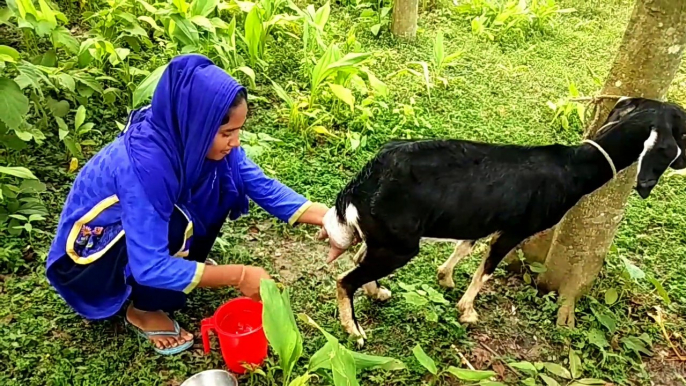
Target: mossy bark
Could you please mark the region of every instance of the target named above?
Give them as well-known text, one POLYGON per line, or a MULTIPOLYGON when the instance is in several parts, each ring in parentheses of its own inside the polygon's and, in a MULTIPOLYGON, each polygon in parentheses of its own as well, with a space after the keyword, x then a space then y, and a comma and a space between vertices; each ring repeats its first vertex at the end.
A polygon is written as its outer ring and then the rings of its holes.
POLYGON ((394 3, 392 15, 392 21, 391 30, 394 36, 398 38, 410 40, 415 38, 417 29, 418 9, 418 0, 396 0, 394 3))
MULTIPOLYGON (((538 277, 539 288, 544 291, 557 291, 562 301, 557 320, 558 325, 574 327, 574 309, 576 301, 592 284, 603 266, 604 260, 623 216, 627 199, 635 183, 636 164, 620 173, 618 177, 580 201, 553 230, 534 237, 521 247, 528 260, 545 261, 547 270, 538 277)), ((686 37, 686 0, 637 0, 612 67, 600 94, 663 99, 680 65, 686 37)), ((592 137, 605 121, 616 100, 606 99, 599 102, 593 119, 587 128, 585 136, 592 137)))

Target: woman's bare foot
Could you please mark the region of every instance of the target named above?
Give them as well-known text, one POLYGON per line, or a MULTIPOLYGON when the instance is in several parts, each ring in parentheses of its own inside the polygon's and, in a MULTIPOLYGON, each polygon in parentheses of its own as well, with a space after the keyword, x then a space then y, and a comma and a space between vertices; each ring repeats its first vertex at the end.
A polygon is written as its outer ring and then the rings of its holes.
MULTIPOLYGON (((136 309, 131 305, 127 308, 126 317, 127 321, 145 332, 167 331, 174 332, 174 326, 173 321, 169 318, 167 314, 161 311, 157 311, 149 312, 136 309)), ((149 338, 157 348, 162 349, 178 346, 192 340, 194 336, 181 328, 179 336, 161 336, 157 337, 153 336, 149 338)))

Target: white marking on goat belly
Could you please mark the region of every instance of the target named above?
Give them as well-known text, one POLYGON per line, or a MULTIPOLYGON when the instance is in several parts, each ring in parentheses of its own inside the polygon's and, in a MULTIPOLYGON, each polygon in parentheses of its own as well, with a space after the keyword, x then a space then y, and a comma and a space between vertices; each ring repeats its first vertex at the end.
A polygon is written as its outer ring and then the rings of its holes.
POLYGON ((637 176, 640 172, 642 164, 642 161, 645 156, 654 146, 657 140, 658 136, 658 134, 656 130, 651 130, 651 132, 648 138, 644 143, 644 148, 640 155, 638 159, 638 171, 637 176))

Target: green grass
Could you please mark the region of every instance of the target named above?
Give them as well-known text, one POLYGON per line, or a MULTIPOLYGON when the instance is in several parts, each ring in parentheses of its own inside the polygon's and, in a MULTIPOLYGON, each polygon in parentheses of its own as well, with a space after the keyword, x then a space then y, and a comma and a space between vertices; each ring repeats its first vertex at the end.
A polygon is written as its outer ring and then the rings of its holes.
MULTIPOLYGON (((557 329, 554 324, 557 308, 554 295, 540 296, 518 276, 500 269, 475 302, 482 321, 470 330, 456 323, 458 315, 453 305, 438 310, 439 323, 427 322, 421 311, 405 303, 398 283, 427 284, 441 291, 452 304, 459 299, 479 261, 476 255, 455 269, 456 290, 442 290, 435 281, 436 267, 452 252, 449 244, 426 244, 418 258, 382 282, 396 294, 387 304, 376 304, 361 296, 356 301, 358 317, 369 336, 365 352, 396 357, 408 364, 408 370, 390 373, 367 371, 361 378, 362 385, 419 385, 428 378, 410 351, 418 342, 441 367, 460 366, 458 350, 477 368, 503 369, 507 385, 521 380, 483 347, 484 343, 509 362, 522 360, 559 362, 565 366, 570 346, 582 354, 583 376, 601 378, 620 384, 673 385, 683 382, 684 368, 659 358, 671 352, 650 315, 658 305, 664 310, 673 343, 686 347, 686 203, 683 199, 686 179, 676 176, 665 178, 646 202, 632 194, 625 217, 601 276, 589 293, 577 306, 577 330, 557 329), (672 301, 667 306, 649 283, 633 284, 622 277, 624 256, 661 282, 672 301), (611 287, 619 290, 622 296, 609 309, 617 322, 616 332, 607 333, 591 311, 611 287), (623 349, 620 339, 645 333, 652 337, 654 357, 637 357, 623 349), (609 344, 604 355, 588 338, 592 329, 601 330, 609 344)), ((560 5, 578 9, 576 13, 561 16, 552 33, 514 45, 501 45, 473 37, 468 23, 445 9, 421 15, 417 42, 410 44, 397 43, 386 32, 377 40, 360 27, 357 34, 364 50, 375 52, 373 71, 390 86, 389 110, 378 113, 366 147, 352 154, 339 143, 322 141, 306 144, 301 134, 287 129, 281 114, 269 104, 254 105, 246 130, 267 133, 284 141, 256 160, 269 173, 314 200, 332 204, 336 193, 385 141, 395 136, 446 137, 525 144, 573 143, 581 139, 580 129, 564 130, 549 124, 553 115, 544 102, 566 97, 568 80, 575 82, 584 95, 597 92, 592 73, 603 79, 610 66, 632 7, 628 0, 589 1, 565 0, 560 5), (430 61, 434 34, 440 28, 445 33, 446 53, 461 49, 466 53, 457 66, 446 69, 450 87, 436 86, 429 99, 419 78, 384 78, 414 60, 430 61), (392 110, 413 100, 415 111, 427 124, 398 126, 402 118, 392 110)), ((15 272, 3 276, 0 289, 0 385, 176 385, 195 372, 223 366, 217 350, 205 357, 199 347, 175 357, 156 357, 149 345, 124 328, 120 319, 88 324, 71 311, 45 280, 43 262, 50 242, 49 235, 37 235, 33 245, 35 256, 15 272)), ((338 323, 333 280, 349 261, 330 268, 324 263, 326 248, 312 239, 313 228, 291 229, 268 218, 260 208, 253 208, 251 216, 227 225, 223 237, 232 247, 224 254, 214 250, 221 261, 263 265, 292 287, 293 309, 305 313, 342 340, 346 338, 338 323)), ((50 187, 44 198, 54 215, 44 230, 52 232, 71 177, 65 171, 68 159, 49 145, 32 153, 33 169, 50 187)), ((195 290, 187 309, 176 316, 182 325, 199 334, 200 320, 237 292, 228 290, 195 290)), ((267 74, 281 84, 307 81, 292 70, 299 65, 291 53, 301 48, 298 41, 285 39, 269 49, 273 58, 267 74)), ((356 16, 334 5, 327 37, 332 41, 343 41, 356 16)), ((104 125, 108 137, 115 133, 112 119, 125 120, 123 111, 112 108, 97 113, 92 121, 104 125)), ((319 333, 302 325, 307 357, 324 343, 319 333)), ((686 104, 685 74, 679 72, 669 97, 686 104)), ((273 384, 258 375, 241 379, 241 384, 273 384)), ((274 98, 270 90, 262 86, 255 94, 274 98)), ((438 384, 460 384, 453 379, 443 378, 438 384)))

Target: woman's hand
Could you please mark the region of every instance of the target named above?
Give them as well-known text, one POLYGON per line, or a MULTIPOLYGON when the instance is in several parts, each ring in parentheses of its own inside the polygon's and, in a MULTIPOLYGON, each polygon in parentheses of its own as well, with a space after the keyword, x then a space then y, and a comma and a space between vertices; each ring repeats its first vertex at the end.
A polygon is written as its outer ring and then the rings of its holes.
POLYGON ((271 278, 267 271, 260 267, 250 266, 245 266, 243 275, 238 285, 238 288, 243 295, 259 301, 260 299, 260 284, 262 279, 269 279, 271 278))
POLYGON ((237 287, 242 294, 255 300, 260 300, 259 288, 261 279, 271 279, 267 271, 260 267, 240 265, 220 265, 216 266, 210 265, 205 265, 205 268, 198 287, 221 287, 228 286, 237 287))

